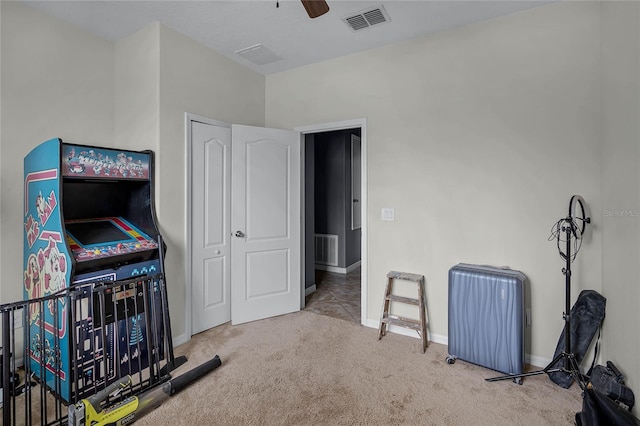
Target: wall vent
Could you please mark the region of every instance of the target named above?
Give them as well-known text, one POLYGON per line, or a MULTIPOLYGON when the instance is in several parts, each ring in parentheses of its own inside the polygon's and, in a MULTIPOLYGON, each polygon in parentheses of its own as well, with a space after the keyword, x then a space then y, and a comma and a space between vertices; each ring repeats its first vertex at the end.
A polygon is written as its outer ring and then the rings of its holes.
POLYGON ((382 5, 378 7, 361 11, 343 18, 343 21, 354 31, 358 31, 369 27, 375 25, 381 24, 390 21, 388 14, 382 5))
POLYGON ((338 266, 338 235, 326 234, 315 234, 315 263, 320 264, 334 266, 338 266))

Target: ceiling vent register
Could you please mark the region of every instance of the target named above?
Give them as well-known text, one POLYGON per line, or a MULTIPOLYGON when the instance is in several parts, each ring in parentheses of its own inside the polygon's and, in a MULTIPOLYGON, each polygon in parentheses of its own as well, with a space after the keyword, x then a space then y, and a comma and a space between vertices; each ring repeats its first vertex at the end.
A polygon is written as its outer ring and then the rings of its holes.
POLYGON ((371 9, 364 10, 352 15, 342 18, 345 22, 353 31, 357 31, 390 21, 388 14, 382 5, 381 6, 371 9))
POLYGON ((264 65, 278 61, 284 59, 279 56, 261 44, 258 44, 242 49, 235 51, 234 53, 241 56, 246 59, 257 65, 264 65))

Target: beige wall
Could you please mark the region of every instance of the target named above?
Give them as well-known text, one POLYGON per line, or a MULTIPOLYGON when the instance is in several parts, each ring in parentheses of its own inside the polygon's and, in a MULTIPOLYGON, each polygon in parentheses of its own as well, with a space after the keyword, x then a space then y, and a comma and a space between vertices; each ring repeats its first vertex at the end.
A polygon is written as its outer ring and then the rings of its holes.
POLYGON ((166 262, 172 325, 175 342, 183 341, 191 336, 182 335, 186 328, 186 317, 191 311, 185 311, 185 284, 186 264, 185 229, 186 223, 185 188, 186 184, 185 157, 185 111, 229 123, 263 126, 265 113, 265 77, 252 71, 168 28, 160 27, 160 107, 159 111, 160 133, 157 161, 158 175, 156 195, 158 214, 161 231, 168 245, 166 262))
POLYGON ((638 125, 640 117, 640 30, 640 8, 638 2, 602 2, 601 7, 602 90, 602 206, 603 210, 602 225, 602 282, 603 294, 607 299, 607 310, 603 338, 603 359, 613 361, 627 377, 627 384, 636 391, 640 385, 640 334, 636 331, 640 320, 638 307, 640 303, 640 217, 640 129, 638 125))
POLYGON ((159 41, 160 23, 152 23, 136 33, 115 43, 115 105, 114 109, 115 121, 115 132, 114 147, 126 147, 133 150, 142 150, 149 149, 157 151, 159 144, 159 126, 160 46, 159 41))
POLYGON ((2 14, 1 30, 2 34, 2 55, 1 108, 2 122, 0 150, 1 188, 2 207, 0 228, 2 234, 0 268, 2 302, 11 302, 22 299, 22 244, 23 158, 30 150, 43 141, 57 137, 69 142, 97 145, 112 145, 114 130, 114 76, 113 69, 114 53, 113 44, 88 34, 84 31, 36 12, 18 3, 1 1, 2 14))
POLYGON ((368 142, 368 324, 378 324, 386 273, 391 269, 425 274, 431 333, 436 340, 447 339, 447 271, 458 262, 499 265, 521 270, 530 278, 532 317, 530 353, 534 362, 550 361, 563 325, 564 295, 563 263, 553 242, 547 241, 553 223, 566 215, 571 194, 583 194, 594 212, 595 225, 574 266, 573 295, 586 288, 601 290, 601 211, 599 123, 600 113, 598 3, 573 2, 540 8, 451 31, 267 76, 266 126, 285 128, 366 117, 368 142), (381 207, 395 207, 396 222, 380 221, 381 207))

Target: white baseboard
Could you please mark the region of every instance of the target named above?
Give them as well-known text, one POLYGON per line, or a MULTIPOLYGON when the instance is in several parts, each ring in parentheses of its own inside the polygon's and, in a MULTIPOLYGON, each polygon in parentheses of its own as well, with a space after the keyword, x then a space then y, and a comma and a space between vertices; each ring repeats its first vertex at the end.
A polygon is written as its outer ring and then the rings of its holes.
POLYGON ((186 333, 183 333, 173 338, 173 344, 174 348, 175 348, 183 344, 188 342, 190 340, 190 336, 189 338, 186 333))
POLYGON ((308 296, 313 293, 317 290, 316 284, 315 283, 310 286, 305 288, 305 296, 308 296))
POLYGON ((536 356, 528 354, 525 354, 525 363, 534 366, 541 368, 549 364, 552 360, 551 358, 536 356))
MULTIPOLYGON (((550 363, 553 359, 527 354, 525 354, 525 363, 534 366, 542 368, 550 363)), ((388 329, 389 332, 407 336, 416 338, 420 338, 416 331, 396 326, 389 326, 388 329)), ((428 332, 428 341, 444 345, 448 345, 448 336, 438 335, 432 334, 428 332)), ((369 319, 362 325, 372 328, 379 329, 379 321, 369 319)))
POLYGON ((346 268, 347 273, 351 272, 361 266, 361 260, 359 260, 346 268))
MULTIPOLYGON (((401 327, 391 325, 386 329, 390 332, 415 338, 421 338, 416 331, 401 327)), ((427 330, 428 337, 428 341, 440 344, 446 345, 448 344, 448 340, 447 336, 437 335, 432 334, 427 330)), ((368 319, 364 325, 368 327, 378 329, 379 327, 379 321, 368 319)))
POLYGON ((315 264, 315 269, 320 270, 322 270, 335 273, 344 274, 351 272, 357 268, 361 265, 361 261, 358 261, 353 264, 345 268, 327 265, 321 264, 315 264))

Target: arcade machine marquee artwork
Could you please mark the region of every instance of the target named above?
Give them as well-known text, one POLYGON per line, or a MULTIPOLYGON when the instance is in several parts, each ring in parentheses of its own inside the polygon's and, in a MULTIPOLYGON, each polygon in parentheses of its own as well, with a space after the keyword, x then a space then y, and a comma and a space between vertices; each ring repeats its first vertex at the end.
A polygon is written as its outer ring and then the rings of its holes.
MULTIPOLYGON (((40 298, 70 287, 87 288, 87 294, 98 282, 124 280, 136 277, 153 276, 161 271, 159 247, 156 238, 159 234, 153 203, 153 155, 151 151, 135 152, 63 143, 61 139, 52 139, 37 146, 24 158, 24 271, 23 290, 25 300, 40 298)), ((85 299, 83 306, 72 319, 71 308, 62 298, 31 304, 28 314, 29 350, 32 371, 66 402, 77 400, 95 389, 96 384, 109 383, 127 374, 132 374, 148 366, 148 354, 130 348, 135 345, 144 352, 149 346, 140 343, 149 338, 144 316, 109 312, 101 325, 95 304, 85 299), (61 384, 59 389, 54 388, 56 374, 61 384), (74 360, 72 338, 77 348, 74 360)), ((115 309, 120 310, 134 298, 140 299, 142 293, 135 283, 132 288, 112 295, 115 309)), ((156 282, 150 297, 154 306, 162 310, 156 282)))

